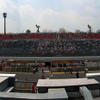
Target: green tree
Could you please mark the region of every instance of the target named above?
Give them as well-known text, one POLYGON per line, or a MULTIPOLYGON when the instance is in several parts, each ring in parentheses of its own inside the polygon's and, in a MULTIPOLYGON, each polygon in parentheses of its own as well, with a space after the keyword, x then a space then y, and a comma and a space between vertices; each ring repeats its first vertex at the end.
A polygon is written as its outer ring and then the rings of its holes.
POLYGON ((27 28, 26 33, 30 33, 32 32, 28 29, 27 28))

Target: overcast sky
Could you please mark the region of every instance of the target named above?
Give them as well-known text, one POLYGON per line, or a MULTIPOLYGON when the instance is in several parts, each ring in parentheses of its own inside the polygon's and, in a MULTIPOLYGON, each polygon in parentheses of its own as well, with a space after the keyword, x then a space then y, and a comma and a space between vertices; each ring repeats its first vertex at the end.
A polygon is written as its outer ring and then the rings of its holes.
POLYGON ((70 31, 74 31, 77 29, 79 29, 83 31, 87 31, 88 30, 87 25, 90 24, 95 32, 98 29, 100 29, 100 0, 0 0, 0 33, 3 32, 3 19, 2 14, 3 12, 7 12, 7 32, 25 32, 26 29, 30 29, 32 32, 36 32, 36 28, 35 25, 37 24, 41 26, 41 31, 45 29, 49 30, 58 31, 59 29, 59 28, 63 27, 67 30, 70 31))

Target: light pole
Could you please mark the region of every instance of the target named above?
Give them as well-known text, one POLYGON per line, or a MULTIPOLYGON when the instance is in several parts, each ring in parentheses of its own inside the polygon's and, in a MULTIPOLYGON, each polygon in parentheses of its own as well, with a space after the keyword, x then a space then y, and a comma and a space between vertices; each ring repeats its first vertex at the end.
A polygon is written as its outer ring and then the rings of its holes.
POLYGON ((6 21, 7 13, 4 12, 3 14, 4 22, 4 34, 6 34, 6 21))

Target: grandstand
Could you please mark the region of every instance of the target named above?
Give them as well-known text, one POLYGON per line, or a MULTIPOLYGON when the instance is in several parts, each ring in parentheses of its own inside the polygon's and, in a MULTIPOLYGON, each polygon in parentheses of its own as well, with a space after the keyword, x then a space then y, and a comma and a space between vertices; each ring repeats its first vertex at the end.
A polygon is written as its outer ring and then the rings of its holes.
POLYGON ((22 33, 24 34, 14 34, 0 35, 0 56, 10 56, 17 57, 15 56, 34 57, 61 57, 78 56, 100 56, 100 34, 94 33, 96 34, 90 33, 83 33, 78 34, 74 33, 36 33, 38 34, 34 33, 28 34, 22 33))

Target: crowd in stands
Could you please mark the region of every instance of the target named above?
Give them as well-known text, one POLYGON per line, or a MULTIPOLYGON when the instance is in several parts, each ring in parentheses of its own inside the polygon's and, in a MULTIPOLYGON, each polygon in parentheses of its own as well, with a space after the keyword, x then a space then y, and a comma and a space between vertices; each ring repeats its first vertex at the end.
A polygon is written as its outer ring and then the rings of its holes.
POLYGON ((73 39, 75 40, 71 39, 30 39, 26 40, 22 39, 17 39, 19 40, 0 40, 0 56, 100 56, 100 40, 98 39, 73 39))

